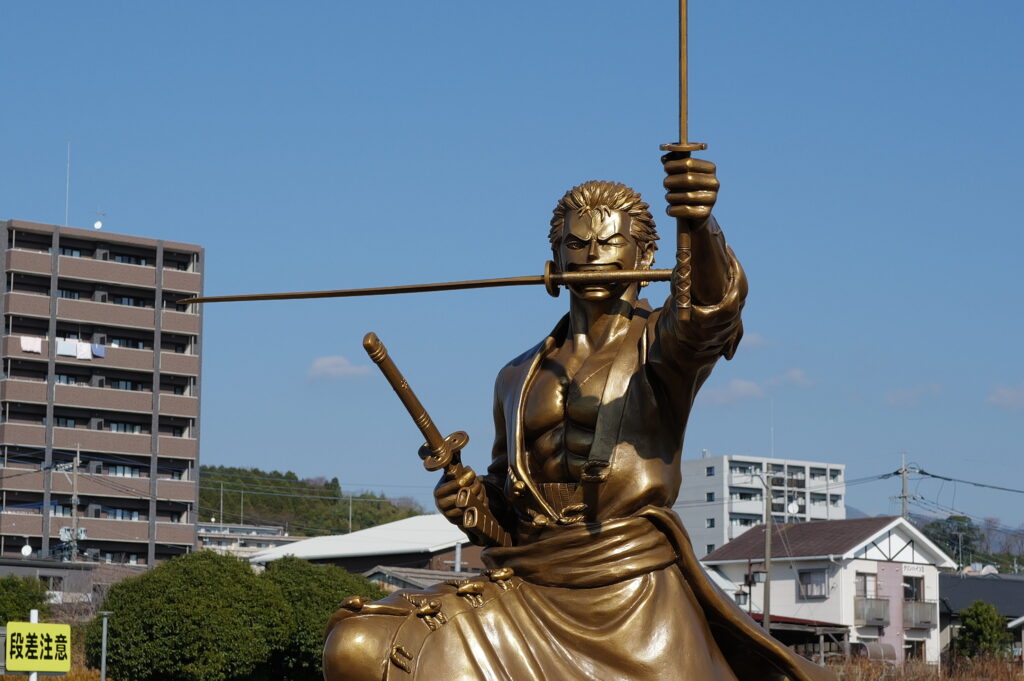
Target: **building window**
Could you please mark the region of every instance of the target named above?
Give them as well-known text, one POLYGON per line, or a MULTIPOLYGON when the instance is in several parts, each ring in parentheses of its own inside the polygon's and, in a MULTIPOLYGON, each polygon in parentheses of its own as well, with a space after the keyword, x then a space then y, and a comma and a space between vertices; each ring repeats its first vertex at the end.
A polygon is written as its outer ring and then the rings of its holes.
POLYGON ((141 307, 146 307, 146 301, 143 299, 131 296, 117 295, 112 295, 109 300, 113 303, 119 305, 141 307))
POLYGON ((119 477, 141 477, 141 470, 136 467, 124 465, 113 465, 108 467, 108 475, 119 477))
POLYGON ((58 294, 60 298, 65 299, 69 299, 76 300, 80 299, 80 292, 75 290, 67 289, 59 289, 58 294))
POLYGON ((148 259, 144 257, 122 254, 113 254, 112 259, 116 262, 125 264, 146 265, 150 264, 148 259))
POLYGON ((876 589, 877 579, 875 574, 865 573, 856 573, 855 580, 855 596, 863 598, 876 598, 876 589))
POLYGON ((139 515, 139 511, 119 508, 108 508, 107 511, 108 518, 119 520, 130 520, 137 521, 140 519, 139 515))
POLYGON ((75 385, 77 381, 76 377, 72 375, 60 374, 55 374, 54 379, 55 383, 69 385, 75 385))
POLYGON ((713 492, 706 492, 705 497, 706 502, 714 502, 715 500, 715 493, 713 492))
POLYGON ((108 382, 109 387, 122 390, 140 391, 144 389, 143 383, 126 379, 113 379, 108 382))
POLYGON ((715 474, 715 467, 713 466, 707 466, 705 469, 705 473, 706 477, 713 477, 715 474))
POLYGON ((81 249, 76 249, 64 247, 59 248, 59 254, 63 256, 77 257, 81 257, 81 249))
POLYGON ((124 422, 113 422, 109 422, 109 430, 113 432, 125 433, 142 434, 142 425, 124 422))
POLYGON ((706 525, 705 523, 706 528, 710 529, 715 527, 715 518, 711 517, 713 518, 706 518, 706 525))
POLYGON ((145 349, 144 341, 140 340, 127 338, 119 338, 111 337, 109 340, 109 344, 114 347, 136 349, 145 349))
POLYGON ((827 597, 827 569, 819 569, 817 570, 808 570, 799 572, 799 597, 804 600, 819 599, 823 599, 827 597))
POLYGON ((54 419, 54 426, 58 427, 73 428, 77 427, 77 420, 74 418, 55 416, 54 419))
POLYGON ((708 554, 712 553, 715 549, 715 544, 706 544, 705 549, 705 553, 708 554))
POLYGON ((71 517, 72 513, 71 505, 66 505, 54 504, 52 507, 51 515, 59 517, 71 517))
POLYGON ((170 473, 170 479, 175 480, 183 480, 182 470, 172 470, 170 473))

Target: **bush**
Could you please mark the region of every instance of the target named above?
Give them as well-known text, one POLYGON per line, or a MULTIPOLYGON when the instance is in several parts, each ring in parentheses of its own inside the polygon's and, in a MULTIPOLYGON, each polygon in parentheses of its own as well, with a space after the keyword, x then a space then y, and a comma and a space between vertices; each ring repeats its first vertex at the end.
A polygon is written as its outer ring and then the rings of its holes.
POLYGON ((8 575, 0 579, 0 626, 5 625, 9 621, 28 621, 31 608, 41 611, 39 616, 43 617, 50 613, 47 603, 47 589, 45 584, 35 577, 8 575))
POLYGON ((351 574, 336 566, 312 564, 304 560, 289 556, 269 563, 261 577, 278 588, 289 605, 289 631, 284 647, 275 654, 270 667, 271 678, 287 681, 320 681, 322 677, 322 657, 325 627, 331 615, 343 600, 353 595, 362 595, 375 600, 385 595, 364 578, 351 574))
POLYGON ((956 652, 967 657, 1005 657, 1009 651, 1010 635, 1006 628, 1006 621, 994 605, 978 600, 960 613, 961 626, 956 636, 956 652))
MULTIPOLYGON (((225 681, 263 678, 269 661, 281 646, 288 633, 288 605, 272 582, 257 577, 246 562, 209 552, 198 552, 171 560, 142 575, 125 580, 111 587, 101 609, 109 611, 107 669, 110 676, 119 681, 225 681)), ((99 667, 101 645, 101 618, 97 617, 89 626, 86 638, 86 653, 89 666, 99 667)))

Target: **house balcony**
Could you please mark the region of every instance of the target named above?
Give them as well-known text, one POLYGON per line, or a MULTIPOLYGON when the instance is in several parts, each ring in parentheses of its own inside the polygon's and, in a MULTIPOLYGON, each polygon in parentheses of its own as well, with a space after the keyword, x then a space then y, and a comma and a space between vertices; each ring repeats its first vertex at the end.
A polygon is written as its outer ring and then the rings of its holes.
POLYGON ((854 614, 855 626, 888 626, 890 623, 889 606, 889 600, 876 598, 856 597, 854 600, 854 614))
POLYGON ((939 621, 938 616, 937 602, 933 601, 907 601, 903 603, 903 624, 905 629, 928 629, 937 627, 939 621))

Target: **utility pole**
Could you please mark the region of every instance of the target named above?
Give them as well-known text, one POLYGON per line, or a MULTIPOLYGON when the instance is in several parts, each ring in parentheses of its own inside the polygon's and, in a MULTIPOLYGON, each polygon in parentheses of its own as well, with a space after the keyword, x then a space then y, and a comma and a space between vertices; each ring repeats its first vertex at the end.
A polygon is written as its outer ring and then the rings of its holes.
POLYGON ((224 504, 224 496, 223 481, 220 484, 220 503, 219 514, 218 518, 219 522, 223 524, 225 522, 224 517, 223 502, 224 504))
POLYGON ((901 453, 901 468, 897 471, 901 476, 901 494, 890 498, 901 500, 901 515, 905 520, 909 520, 909 500, 921 498, 920 495, 908 494, 908 476, 910 472, 917 470, 916 466, 908 467, 906 461, 906 451, 901 453))
POLYGON ((765 574, 765 579, 763 589, 763 613, 762 624, 766 633, 770 634, 771 619, 770 606, 771 570, 773 521, 772 520, 771 497, 770 489, 766 486, 765 543, 765 554, 764 558, 765 574))
POLYGON ((241 494, 240 501, 240 524, 244 524, 244 490, 239 493, 241 494))
POLYGON ((70 541, 71 557, 72 562, 76 561, 78 554, 78 536, 79 530, 78 507, 79 502, 78 495, 78 471, 80 464, 80 444, 76 442, 76 450, 74 462, 72 469, 72 496, 71 500, 72 520, 72 529, 70 541))

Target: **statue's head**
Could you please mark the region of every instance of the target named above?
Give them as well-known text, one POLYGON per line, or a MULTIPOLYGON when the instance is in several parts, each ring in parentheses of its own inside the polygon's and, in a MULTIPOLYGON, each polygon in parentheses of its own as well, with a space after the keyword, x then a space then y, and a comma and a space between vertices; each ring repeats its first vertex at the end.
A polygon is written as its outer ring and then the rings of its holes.
MULTIPOLYGON (((559 271, 649 269, 653 263, 657 237, 654 221, 648 206, 637 192, 622 184, 600 181, 589 181, 567 191, 554 209, 549 237, 555 262, 559 271)), ((575 295, 588 299, 598 300, 621 294, 627 285, 600 284, 591 286, 570 288, 575 295)))

